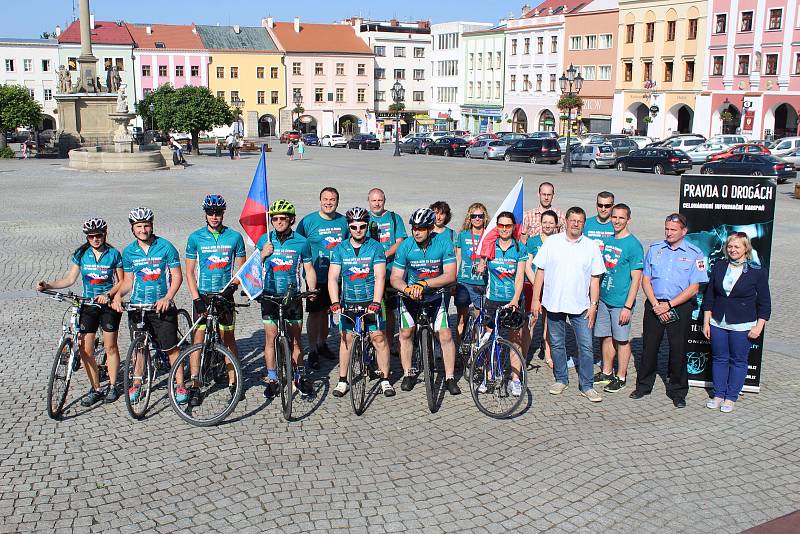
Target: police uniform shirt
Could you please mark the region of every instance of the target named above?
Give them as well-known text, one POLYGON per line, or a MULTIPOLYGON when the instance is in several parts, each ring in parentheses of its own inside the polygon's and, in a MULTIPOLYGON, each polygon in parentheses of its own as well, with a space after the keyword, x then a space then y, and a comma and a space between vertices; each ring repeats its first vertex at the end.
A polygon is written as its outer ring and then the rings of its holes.
POLYGON ((645 257, 643 275, 649 278, 656 298, 660 300, 668 300, 674 298, 690 285, 696 283, 704 283, 708 281, 705 256, 700 249, 685 240, 680 241, 674 249, 663 239, 650 245, 645 257))

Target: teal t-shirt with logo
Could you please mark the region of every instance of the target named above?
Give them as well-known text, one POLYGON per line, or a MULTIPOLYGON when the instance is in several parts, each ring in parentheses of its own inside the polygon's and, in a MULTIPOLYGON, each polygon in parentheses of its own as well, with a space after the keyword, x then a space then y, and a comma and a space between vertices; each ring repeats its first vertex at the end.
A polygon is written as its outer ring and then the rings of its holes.
POLYGON ((599 222, 596 217, 591 217, 586 222, 582 233, 597 243, 602 254, 605 241, 614 236, 614 230, 610 219, 605 223, 599 222))
MULTIPOLYGON (((543 241, 540 234, 535 234, 537 235, 530 236, 527 242, 526 246, 527 252, 531 260, 533 260, 541 247, 543 246, 543 241)), ((533 272, 536 272, 537 266, 532 261, 532 268, 533 272)))
POLYGON ((136 304, 152 304, 166 296, 170 285, 170 268, 180 268, 180 259, 178 251, 168 240, 156 236, 146 252, 141 247, 138 241, 133 242, 122 252, 123 268, 126 273, 133 273, 134 279, 130 302, 136 304))
MULTIPOLYGON (((370 221, 376 224, 378 233, 377 238, 385 253, 387 252, 390 247, 394 245, 397 239, 404 239, 408 237, 402 218, 395 213, 387 210, 380 216, 370 213, 370 221)), ((394 258, 387 258, 387 261, 392 261, 394 258)))
POLYGON ((263 268, 264 292, 271 295, 281 295, 286 293, 291 285, 300 291, 300 265, 311 261, 312 252, 308 241, 297 233, 293 231, 283 243, 278 239, 276 231, 274 229, 261 237, 256 246, 261 251, 268 241, 273 244, 273 253, 265 259, 263 268))
POLYGON ((644 266, 644 256, 643 247, 637 238, 632 234, 620 239, 613 236, 605 242, 605 246, 602 254, 604 263, 607 270, 601 281, 600 292, 600 299, 608 306, 614 308, 621 308, 625 306, 631 283, 631 272, 635 270, 642 270, 644 266))
POLYGON ((373 301, 375 285, 375 264, 387 264, 383 249, 380 243, 368 237, 357 250, 352 244, 350 238, 334 249, 331 259, 331 264, 341 266, 341 301, 347 304, 369 302, 373 301))
POLYGON ((115 277, 115 269, 123 267, 122 257, 117 249, 107 245, 98 259, 90 246, 81 254, 77 250, 72 257, 72 262, 79 266, 83 289, 83 297, 93 298, 109 292, 116 282, 115 277))
POLYGON ((335 213, 331 219, 327 219, 321 216, 319 212, 314 212, 304 217, 297 226, 296 233, 307 239, 311 248, 313 265, 318 279, 318 283, 323 284, 327 281, 328 268, 332 251, 349 236, 347 221, 343 214, 335 213))
POLYGON ((244 241, 240 233, 228 227, 222 227, 220 232, 215 233, 208 230, 207 226, 194 231, 188 238, 185 254, 185 258, 196 260, 197 264, 196 269, 197 285, 199 293, 204 294, 222 291, 232 277, 235 258, 246 256, 244 241))
POLYGON ((502 251, 499 238, 495 245, 495 258, 487 261, 488 281, 486 297, 491 300, 501 302, 510 302, 514 295, 516 274, 519 269, 524 269, 524 263, 527 259, 527 249, 516 241, 512 242, 506 251, 502 251))
POLYGON ((477 262, 479 255, 479 244, 483 233, 475 234, 471 229, 459 231, 454 248, 461 249, 461 263, 458 268, 457 282, 461 283, 482 286, 486 286, 486 279, 484 274, 473 273, 473 268, 477 262))

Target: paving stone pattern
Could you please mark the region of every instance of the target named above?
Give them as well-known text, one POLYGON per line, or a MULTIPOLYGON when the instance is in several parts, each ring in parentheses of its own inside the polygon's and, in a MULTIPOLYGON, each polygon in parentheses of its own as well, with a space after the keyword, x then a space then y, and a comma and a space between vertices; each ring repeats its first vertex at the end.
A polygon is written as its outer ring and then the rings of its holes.
MULTIPOLYGON (((265 402, 261 388, 263 335, 255 308, 239 314, 237 331, 247 379, 246 398, 228 421, 216 428, 200 429, 181 423, 169 406, 162 387, 145 421, 130 420, 123 401, 86 410, 77 403, 89 386, 82 370, 72 387, 64 420, 50 421, 45 410, 46 383, 64 306, 33 293, 35 280, 56 278, 67 271, 69 254, 82 240, 80 221, 90 216, 105 216, 111 224, 110 242, 122 249, 131 239, 125 215, 132 206, 147 205, 156 212, 156 231, 183 251, 187 235, 204 221, 199 203, 207 192, 221 193, 229 200, 228 222, 235 226, 258 156, 246 154, 240 161, 193 155, 188 170, 135 174, 66 171, 63 161, 0 161, 0 179, 5 201, 0 217, 0 305, 0 337, 7 347, 0 368, 0 532, 260 532, 269 530, 284 532, 540 532, 736 532, 800 508, 800 465, 797 461, 799 383, 795 311, 797 302, 795 237, 800 231, 800 202, 788 196, 792 185, 780 186, 772 262, 773 320, 768 324, 762 394, 747 394, 729 415, 705 409, 706 391, 692 388, 684 410, 673 409, 660 381, 653 395, 637 402, 627 398, 630 388, 595 405, 579 397, 574 371, 569 389, 560 398, 546 394, 552 378, 546 368, 530 374, 530 405, 521 416, 505 422, 482 417, 467 394, 444 398, 439 413, 428 414, 422 386, 394 397, 374 399, 362 417, 353 416, 348 398, 336 399, 329 393, 339 370, 329 361, 315 375, 316 395, 295 405, 299 420, 288 424, 281 419, 279 402, 265 402)), ((519 176, 525 176, 526 205, 534 205, 537 184, 545 178, 556 184, 556 206, 581 205, 592 213, 595 193, 606 188, 633 207, 633 231, 644 243, 660 238, 664 215, 677 207, 678 177, 577 169, 570 177, 552 166, 414 156, 393 159, 389 146, 377 152, 309 148, 306 161, 288 161, 279 145, 268 162, 271 196, 292 198, 301 214, 315 209, 319 189, 328 184, 340 188, 343 210, 364 202, 370 186, 385 188, 389 207, 406 217, 412 209, 442 198, 452 203, 456 228, 468 204, 479 199, 493 210, 519 176)), ((635 353, 640 351, 641 305, 635 317, 635 353)), ((189 304, 188 291, 181 289, 179 304, 189 304)), ((124 355, 129 343, 124 334, 119 341, 124 355)))

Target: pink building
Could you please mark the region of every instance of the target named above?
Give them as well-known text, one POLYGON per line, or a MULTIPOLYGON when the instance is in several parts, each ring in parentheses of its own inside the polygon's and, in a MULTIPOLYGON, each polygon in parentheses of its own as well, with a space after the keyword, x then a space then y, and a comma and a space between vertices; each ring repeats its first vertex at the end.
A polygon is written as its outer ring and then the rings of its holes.
POLYGON ((703 83, 704 91, 699 98, 706 100, 709 112, 707 135, 726 133, 740 133, 754 139, 775 138, 798 135, 798 113, 800 109, 800 11, 796 0, 711 0, 709 5, 706 62, 703 83))

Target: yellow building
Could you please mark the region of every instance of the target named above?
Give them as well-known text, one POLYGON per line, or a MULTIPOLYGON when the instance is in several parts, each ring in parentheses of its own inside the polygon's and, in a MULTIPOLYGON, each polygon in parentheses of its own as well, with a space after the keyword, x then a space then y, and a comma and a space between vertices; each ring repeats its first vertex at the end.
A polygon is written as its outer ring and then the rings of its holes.
POLYGON ((704 131, 703 120, 694 121, 695 114, 703 118, 706 110, 698 110, 698 105, 705 106, 705 99, 698 98, 701 92, 706 48, 707 4, 704 0, 619 0, 619 28, 617 36, 618 65, 612 125, 612 132, 617 133, 624 130, 659 138, 665 138, 672 134, 704 131))
POLYGON ((288 127, 279 124, 280 111, 286 107, 286 85, 283 55, 264 27, 222 26, 197 26, 198 32, 205 46, 211 54, 208 76, 208 86, 213 94, 221 96, 232 106, 241 110, 241 124, 233 126, 243 135, 249 137, 262 137, 276 135, 288 127))

